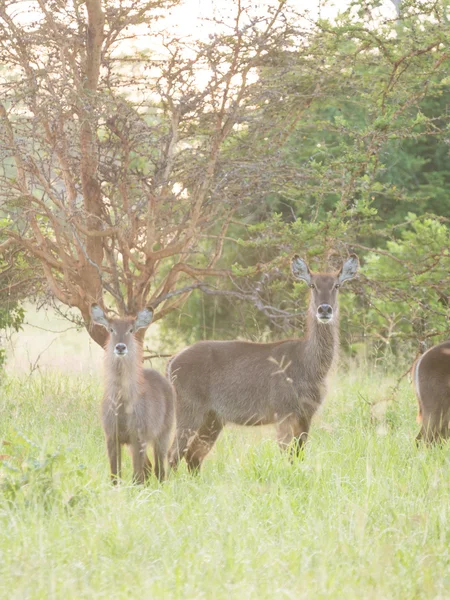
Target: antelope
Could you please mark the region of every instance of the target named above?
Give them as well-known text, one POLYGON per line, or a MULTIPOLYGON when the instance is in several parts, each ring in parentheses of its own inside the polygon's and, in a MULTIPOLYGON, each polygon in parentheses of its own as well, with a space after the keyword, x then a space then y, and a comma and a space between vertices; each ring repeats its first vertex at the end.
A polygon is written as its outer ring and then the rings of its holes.
POLYGON ((171 443, 174 423, 174 391, 167 379, 153 369, 143 369, 142 344, 136 334, 140 329, 148 327, 153 317, 153 310, 149 307, 139 311, 135 319, 108 319, 99 305, 95 304, 91 306, 92 321, 104 327, 110 332, 105 345, 105 361, 104 365, 105 387, 101 411, 102 420, 110 466, 112 483, 116 484, 121 475, 121 448, 124 444, 130 446, 133 468, 133 480, 137 483, 142 483, 152 473, 152 467, 147 454, 147 444, 153 445, 155 474, 160 481, 165 478, 167 453, 171 443))
POLYGON ((339 338, 338 289, 346 281, 355 277, 359 266, 357 255, 350 255, 338 273, 312 273, 305 261, 295 255, 291 264, 294 277, 307 283, 311 289, 309 303, 306 336, 301 339, 291 339, 270 343, 256 343, 244 341, 201 341, 185 349, 173 357, 168 365, 168 376, 176 390, 177 432, 168 457, 174 469, 184 456, 190 471, 198 471, 204 458, 211 449, 226 423, 249 426, 276 424, 278 443, 282 449, 289 449, 299 456, 307 438, 311 420, 324 399, 326 391, 326 377, 337 354, 339 338))
POLYGON ((446 341, 427 350, 414 364, 412 370, 415 390, 418 402, 419 410, 417 420, 421 425, 421 429, 416 439, 418 443, 421 439, 428 444, 447 439, 449 434, 450 406, 450 341, 446 341))

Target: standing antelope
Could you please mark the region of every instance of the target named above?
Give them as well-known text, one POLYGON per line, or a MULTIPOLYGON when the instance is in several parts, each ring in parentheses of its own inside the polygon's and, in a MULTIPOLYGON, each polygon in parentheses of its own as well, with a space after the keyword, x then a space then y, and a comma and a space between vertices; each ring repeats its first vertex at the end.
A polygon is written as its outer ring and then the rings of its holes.
POLYGON ((287 448, 292 441, 298 454, 306 440, 312 417, 322 402, 326 393, 325 381, 337 352, 339 338, 338 289, 343 283, 356 275, 359 265, 357 255, 351 255, 337 274, 311 273, 306 263, 296 255, 292 262, 292 270, 295 277, 306 282, 311 289, 308 314, 306 338, 268 343, 256 343, 241 341, 201 341, 182 351, 171 360, 168 366, 168 375, 176 390, 177 422, 176 438, 170 452, 170 461, 174 468, 184 455, 190 471, 198 470, 204 458, 212 447, 226 423, 252 426, 276 423, 280 447, 287 448))
POLYGON ((448 438, 449 432, 450 408, 450 341, 446 341, 429 349, 415 362, 412 369, 415 389, 419 407, 418 420, 421 424, 421 429, 416 439, 418 441, 423 439, 427 444, 448 438))
POLYGON ((135 319, 108 319, 99 305, 93 304, 91 308, 91 317, 94 322, 106 328, 110 334, 105 346, 105 388, 102 406, 102 421, 110 464, 112 480, 115 484, 121 473, 121 447, 124 443, 130 446, 133 466, 133 480, 141 484, 151 472, 151 464, 147 455, 147 444, 153 444, 155 473, 159 480, 163 480, 165 476, 165 464, 172 437, 174 421, 174 391, 167 379, 153 369, 143 369, 142 360, 142 344, 136 335, 137 330, 148 326, 153 318, 153 309, 146 308, 139 312, 135 319))

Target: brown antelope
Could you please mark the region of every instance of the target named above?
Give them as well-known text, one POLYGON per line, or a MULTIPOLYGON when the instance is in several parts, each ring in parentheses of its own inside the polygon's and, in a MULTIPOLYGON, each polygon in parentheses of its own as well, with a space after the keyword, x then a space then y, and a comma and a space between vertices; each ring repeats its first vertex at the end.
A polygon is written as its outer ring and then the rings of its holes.
POLYGON ((450 406, 450 341, 446 341, 427 350, 414 364, 412 370, 415 389, 419 407, 418 420, 421 425, 421 429, 416 439, 418 441, 422 440, 429 443, 447 439, 449 434, 450 406))
POLYGON ((150 307, 138 312, 136 319, 108 319, 99 305, 93 304, 91 308, 92 321, 108 329, 109 337, 105 346, 105 388, 101 413, 110 465, 112 481, 116 483, 121 474, 121 446, 126 443, 131 449, 133 468, 133 480, 141 484, 151 473, 151 464, 147 455, 147 444, 153 444, 155 473, 159 480, 163 480, 165 476, 165 464, 172 437, 174 422, 174 391, 167 379, 153 369, 143 369, 142 344, 136 335, 137 330, 148 327, 152 319, 153 311, 150 307))
POLYGON ((359 264, 357 255, 351 255, 336 274, 311 273, 306 263, 296 255, 292 261, 292 270, 295 277, 306 282, 311 289, 308 314, 306 337, 269 343, 255 343, 243 341, 201 341, 182 351, 171 360, 168 366, 168 375, 176 390, 177 424, 176 438, 170 452, 170 462, 174 468, 184 455, 190 470, 197 470, 215 442, 226 423, 251 426, 276 423, 280 448, 288 448, 292 441, 294 450, 299 454, 307 438, 311 420, 324 398, 326 390, 325 381, 337 353, 339 336, 338 289, 343 283, 356 275, 359 264))

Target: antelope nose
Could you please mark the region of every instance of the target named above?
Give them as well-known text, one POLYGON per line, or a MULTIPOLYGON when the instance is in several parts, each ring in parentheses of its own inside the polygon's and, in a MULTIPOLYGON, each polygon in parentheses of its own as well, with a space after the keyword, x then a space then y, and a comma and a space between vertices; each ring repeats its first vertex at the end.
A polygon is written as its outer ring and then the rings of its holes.
POLYGON ((119 354, 122 354, 126 352, 127 348, 127 346, 126 345, 122 343, 118 343, 115 347, 115 351, 119 354))
POLYGON ((333 310, 331 306, 328 304, 321 304, 318 308, 318 313, 319 317, 330 318, 332 315, 333 310))

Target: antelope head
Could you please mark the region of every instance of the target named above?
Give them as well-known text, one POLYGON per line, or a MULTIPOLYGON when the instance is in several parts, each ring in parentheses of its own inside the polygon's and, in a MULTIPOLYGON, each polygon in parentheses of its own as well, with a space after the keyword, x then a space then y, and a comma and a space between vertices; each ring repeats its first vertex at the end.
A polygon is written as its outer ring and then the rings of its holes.
POLYGON ((335 274, 329 274, 315 273, 311 272, 306 262, 298 256, 294 256, 292 263, 292 271, 295 278, 306 282, 311 289, 310 309, 317 319, 319 323, 324 324, 332 323, 333 317, 337 314, 338 306, 338 292, 343 283, 348 280, 353 279, 357 273, 359 266, 359 261, 356 255, 352 254, 344 263, 339 272, 335 274))

